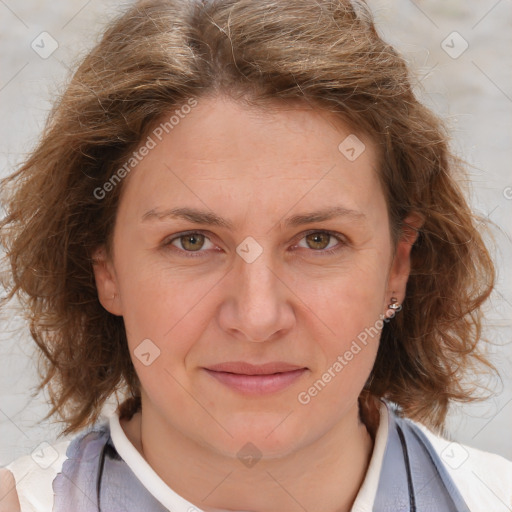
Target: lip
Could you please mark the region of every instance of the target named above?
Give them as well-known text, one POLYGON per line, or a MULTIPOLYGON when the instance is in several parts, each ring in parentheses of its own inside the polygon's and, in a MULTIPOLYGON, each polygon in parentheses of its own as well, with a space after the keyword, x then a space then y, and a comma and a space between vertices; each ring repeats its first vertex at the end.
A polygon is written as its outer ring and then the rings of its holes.
POLYGON ((272 393, 282 390, 289 386, 302 376, 308 370, 307 368, 283 362, 273 362, 260 365, 254 365, 244 362, 229 362, 211 366, 208 368, 204 368, 207 373, 221 383, 244 394, 256 395, 272 393))
POLYGON ((226 362, 210 366, 206 369, 213 371, 247 375, 268 375, 276 373, 285 372, 296 370, 303 368, 306 368, 301 366, 279 361, 256 365, 241 361, 237 361, 233 362, 226 362))

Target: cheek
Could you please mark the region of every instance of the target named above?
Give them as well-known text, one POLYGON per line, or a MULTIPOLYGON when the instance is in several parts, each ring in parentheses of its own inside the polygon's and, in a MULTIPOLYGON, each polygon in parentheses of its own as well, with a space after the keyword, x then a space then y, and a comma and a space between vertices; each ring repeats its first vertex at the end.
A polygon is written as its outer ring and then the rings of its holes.
POLYGON ((187 285, 177 281, 174 273, 164 271, 151 264, 144 267, 126 266, 122 289, 124 320, 130 353, 135 369, 144 391, 150 400, 165 404, 172 398, 173 406, 179 410, 191 406, 181 387, 187 380, 185 362, 188 354, 203 327, 195 320, 200 309, 197 305, 201 298, 201 282, 192 281, 187 285))
POLYGON ((302 274, 294 284, 299 295, 323 324, 332 337, 340 342, 350 340, 367 327, 374 325, 380 314, 384 313, 382 308, 386 285, 386 266, 387 262, 376 250, 359 251, 343 265, 315 277, 310 274, 302 274))
POLYGON ((166 267, 165 261, 150 257, 142 251, 133 250, 129 253, 119 254, 116 267, 124 321, 129 345, 132 354, 143 340, 149 339, 160 349, 162 357, 170 339, 172 342, 173 352, 178 355, 187 349, 186 344, 190 336, 186 332, 195 326, 188 321, 207 288, 210 278, 200 279, 183 278, 182 273, 166 267))
POLYGON ((329 403, 338 410, 343 410, 343 404, 352 400, 357 396, 364 385, 373 367, 379 344, 380 334, 383 324, 380 315, 384 313, 382 306, 386 281, 385 263, 378 257, 378 253, 359 254, 356 262, 334 271, 329 279, 318 281, 304 278, 304 282, 297 282, 298 287, 309 292, 303 295, 304 301, 311 310, 310 320, 317 325, 315 341, 319 346, 323 356, 317 372, 312 375, 307 387, 302 390, 305 394, 302 401, 298 396, 298 402, 304 405, 308 403, 314 409, 318 406, 321 413, 321 404, 329 403))

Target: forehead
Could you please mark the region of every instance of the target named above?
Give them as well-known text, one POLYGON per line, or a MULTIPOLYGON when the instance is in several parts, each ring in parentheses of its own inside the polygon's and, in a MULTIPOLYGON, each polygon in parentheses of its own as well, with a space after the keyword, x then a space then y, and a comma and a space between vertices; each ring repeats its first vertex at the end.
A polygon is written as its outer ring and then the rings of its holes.
MULTIPOLYGON (((312 161, 324 162, 328 156, 339 151, 338 146, 348 136, 352 135, 369 143, 368 138, 354 130, 333 113, 310 106, 303 102, 280 102, 266 103, 264 108, 246 105, 223 96, 203 98, 192 111, 178 120, 171 130, 165 127, 170 114, 163 115, 159 122, 159 126, 164 128, 163 137, 170 151, 173 151, 175 160, 208 160, 219 162, 223 160, 243 158, 248 154, 265 159, 312 161)), ((369 153, 373 155, 373 145, 369 149, 369 153)))
POLYGON ((279 203, 289 208, 300 201, 305 207, 309 202, 318 202, 319 198, 349 208, 365 208, 373 201, 380 188, 377 172, 377 158, 374 144, 366 135, 357 133, 333 114, 304 104, 288 104, 276 103, 275 108, 260 109, 247 106, 224 97, 199 99, 197 106, 171 125, 168 121, 173 113, 164 114, 150 134, 154 146, 135 167, 124 186, 130 207, 139 217, 152 208, 172 208, 176 202, 208 206, 208 200, 225 206, 228 199, 231 207, 249 200, 248 194, 252 196, 253 207, 264 209, 279 203))

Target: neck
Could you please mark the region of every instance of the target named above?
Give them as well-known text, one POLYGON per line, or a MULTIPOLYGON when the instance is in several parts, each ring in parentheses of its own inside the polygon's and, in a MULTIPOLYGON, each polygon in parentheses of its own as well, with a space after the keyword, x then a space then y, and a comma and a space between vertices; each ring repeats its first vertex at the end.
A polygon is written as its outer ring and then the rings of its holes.
POLYGON ((130 440, 164 482, 177 493, 206 512, 245 511, 269 512, 277 510, 286 510, 290 512, 349 512, 364 479, 372 453, 375 428, 375 414, 367 411, 362 416, 369 428, 361 421, 357 404, 323 436, 307 446, 303 446, 279 458, 262 458, 254 465, 246 467, 235 457, 228 457, 189 438, 169 424, 143 404, 143 413, 138 413, 128 421, 123 421, 123 427, 130 440))

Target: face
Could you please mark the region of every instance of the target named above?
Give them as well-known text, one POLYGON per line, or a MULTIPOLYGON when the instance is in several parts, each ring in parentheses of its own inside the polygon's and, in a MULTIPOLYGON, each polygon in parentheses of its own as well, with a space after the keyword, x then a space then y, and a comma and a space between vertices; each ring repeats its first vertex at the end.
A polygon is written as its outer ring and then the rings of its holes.
POLYGON ((223 97, 203 99, 154 145, 126 178, 114 229, 112 257, 98 249, 95 270, 100 301, 108 311, 124 318, 131 356, 142 385, 143 414, 157 419, 169 429, 219 453, 233 455, 249 440, 266 454, 287 454, 324 436, 353 410, 375 360, 382 321, 391 297, 404 298, 412 239, 403 236, 396 247, 392 244, 385 197, 379 183, 377 157, 373 143, 361 134, 353 152, 345 138, 354 132, 329 114, 306 107, 277 106, 272 112, 250 109, 223 97))

